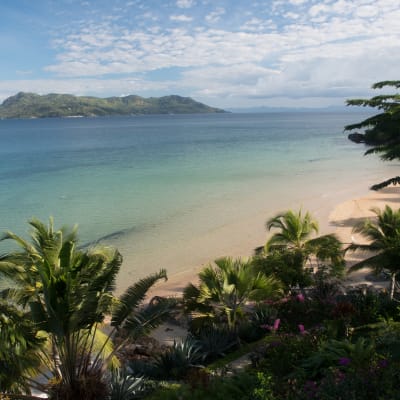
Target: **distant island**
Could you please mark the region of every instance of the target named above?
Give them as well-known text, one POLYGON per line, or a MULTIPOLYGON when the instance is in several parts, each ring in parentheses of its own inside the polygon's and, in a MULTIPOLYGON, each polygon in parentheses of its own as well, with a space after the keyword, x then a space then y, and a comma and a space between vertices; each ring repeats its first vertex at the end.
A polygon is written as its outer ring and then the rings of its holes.
POLYGON ((221 109, 211 107, 187 97, 173 95, 156 98, 156 97, 145 98, 135 95, 131 95, 123 97, 116 97, 102 98, 86 96, 76 96, 68 94, 54 94, 40 95, 32 93, 21 92, 6 99, 0 106, 0 119, 19 118, 75 117, 109 116, 116 115, 164 114, 221 113, 227 112, 221 109))

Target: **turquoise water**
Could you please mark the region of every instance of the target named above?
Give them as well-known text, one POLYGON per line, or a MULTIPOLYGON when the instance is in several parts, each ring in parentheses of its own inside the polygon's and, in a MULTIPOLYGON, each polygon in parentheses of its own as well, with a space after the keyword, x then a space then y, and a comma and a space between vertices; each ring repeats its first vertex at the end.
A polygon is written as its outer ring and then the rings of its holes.
MULTIPOLYGON (((274 113, 260 114, 181 115, 29 120, 0 120, 0 232, 10 229, 23 235, 27 230, 26 222, 32 215, 46 220, 52 214, 57 225, 78 223, 81 240, 86 243, 101 239, 122 248, 135 271, 132 276, 140 276, 156 258, 180 249, 187 242, 245 218, 248 213, 262 212, 266 215, 280 207, 306 205, 313 200, 332 201, 349 194, 357 188, 365 187, 388 176, 393 165, 381 163, 375 156, 362 157, 363 148, 349 142, 343 132, 343 125, 361 120, 367 114, 357 113, 274 113)), ((1 244, 0 254, 7 248, 1 244)))

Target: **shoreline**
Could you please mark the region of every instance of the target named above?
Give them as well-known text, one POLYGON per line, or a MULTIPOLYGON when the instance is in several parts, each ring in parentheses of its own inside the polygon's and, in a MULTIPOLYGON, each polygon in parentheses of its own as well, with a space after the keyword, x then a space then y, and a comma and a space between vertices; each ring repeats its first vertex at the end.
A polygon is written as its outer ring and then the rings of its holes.
MULTIPOLYGON (((320 234, 335 233, 344 244, 349 244, 353 239, 360 243, 361 239, 359 236, 352 233, 352 229, 355 223, 362 219, 375 216, 370 210, 373 207, 383 208, 386 204, 395 209, 400 207, 400 187, 390 186, 377 192, 368 190, 365 195, 356 196, 338 203, 333 207, 329 207, 329 205, 322 205, 318 208, 313 210, 308 210, 302 206, 304 211, 310 211, 320 224, 320 234), (326 216, 326 221, 319 218, 326 216)), ((149 298, 156 296, 166 296, 175 297, 180 296, 185 286, 190 282, 197 284, 197 274, 204 266, 209 264, 211 260, 178 272, 168 275, 168 281, 158 283, 153 289, 149 291, 149 298)), ((237 237, 229 238, 232 239, 232 253, 227 255, 233 257, 250 257, 254 248, 265 243, 268 234, 264 228, 264 219, 257 226, 253 226, 254 237, 263 237, 263 241, 253 242, 249 242, 249 238, 245 238, 245 245, 239 249, 234 247, 237 242, 237 237)), ((373 285, 381 287, 385 286, 385 282, 379 282, 371 276, 370 272, 366 267, 365 269, 355 272, 347 276, 345 280, 348 285, 373 285)), ((346 255, 346 263, 348 266, 361 258, 355 253, 346 255)), ((206 246, 203 251, 207 253, 206 246)))

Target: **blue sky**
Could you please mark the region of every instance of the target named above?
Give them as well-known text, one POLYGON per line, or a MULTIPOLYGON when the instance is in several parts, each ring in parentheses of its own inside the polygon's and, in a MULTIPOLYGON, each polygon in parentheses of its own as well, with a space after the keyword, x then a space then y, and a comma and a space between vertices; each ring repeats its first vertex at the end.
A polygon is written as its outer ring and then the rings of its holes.
POLYGON ((188 96, 211 105, 225 108, 267 106, 323 107, 333 105, 343 105, 346 98, 371 96, 370 86, 378 80, 399 79, 400 51, 400 0, 115 0, 0 0, 0 101, 20 91, 40 93, 66 93, 104 97, 134 94, 146 97, 173 94, 188 96))

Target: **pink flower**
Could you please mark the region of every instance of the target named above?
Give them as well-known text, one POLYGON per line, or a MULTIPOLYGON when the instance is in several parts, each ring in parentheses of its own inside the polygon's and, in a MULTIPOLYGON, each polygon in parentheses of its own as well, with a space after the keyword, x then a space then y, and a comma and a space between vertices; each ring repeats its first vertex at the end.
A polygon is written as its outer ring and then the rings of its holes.
POLYGON ((303 324, 299 324, 298 326, 300 333, 301 334, 305 334, 306 330, 305 332, 305 328, 303 324))
POLYGON ((273 330, 276 331, 278 330, 280 323, 280 319, 278 319, 280 318, 276 319, 273 326, 273 330))
POLYGON ((305 300, 305 299, 304 295, 300 293, 300 294, 297 295, 297 298, 299 302, 304 302, 305 300))
POLYGON ((280 323, 280 319, 276 319, 273 326, 265 324, 261 325, 260 324, 260 328, 269 330, 274 332, 278 330, 280 323))

